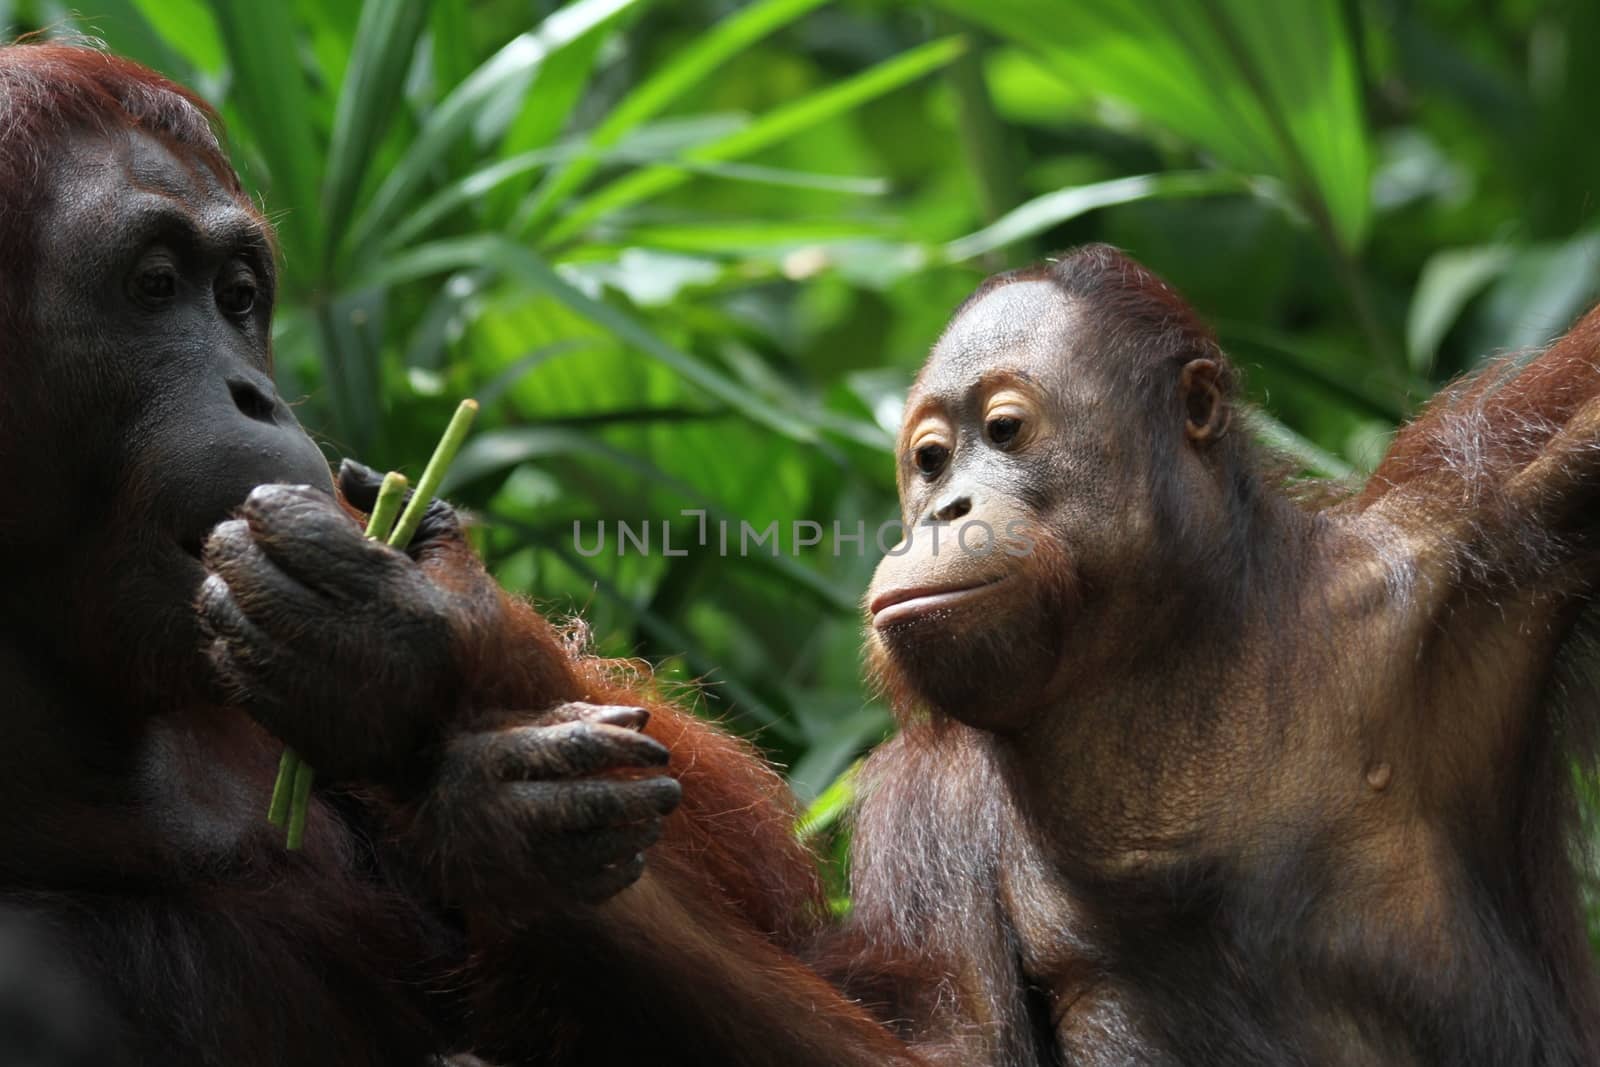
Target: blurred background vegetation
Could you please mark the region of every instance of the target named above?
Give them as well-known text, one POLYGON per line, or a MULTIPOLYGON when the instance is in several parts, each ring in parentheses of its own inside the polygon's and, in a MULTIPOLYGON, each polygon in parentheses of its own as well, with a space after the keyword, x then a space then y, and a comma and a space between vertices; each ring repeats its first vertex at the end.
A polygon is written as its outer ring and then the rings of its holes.
POLYGON ((905 386, 954 305, 986 274, 1088 239, 1118 243, 1176 283, 1214 324, 1266 413, 1260 431, 1315 474, 1360 477, 1398 420, 1485 354, 1540 344, 1561 331, 1597 293, 1600 63, 1600 4, 1584 0, 949 0, 923 4, 845 0, 431 0, 94 0, 79 9, 51 0, 0 0, 7 34, 91 35, 195 88, 221 108, 241 172, 279 227, 285 268, 277 336, 280 382, 330 453, 413 470, 427 454, 458 396, 478 395, 486 413, 447 490, 481 517, 481 544, 501 579, 556 613, 584 611, 603 650, 650 659, 664 680, 702 680, 701 704, 786 765, 824 840, 850 763, 890 729, 860 683, 858 602, 879 548, 831 538, 895 515, 890 447, 905 386), (717 553, 716 523, 780 524, 780 552, 717 553), (651 552, 617 552, 616 521, 651 524, 651 552), (663 521, 676 549, 695 541, 701 520, 684 509, 704 511, 713 545, 673 557, 660 551, 663 521), (795 551, 793 521, 820 522, 823 543, 795 551))

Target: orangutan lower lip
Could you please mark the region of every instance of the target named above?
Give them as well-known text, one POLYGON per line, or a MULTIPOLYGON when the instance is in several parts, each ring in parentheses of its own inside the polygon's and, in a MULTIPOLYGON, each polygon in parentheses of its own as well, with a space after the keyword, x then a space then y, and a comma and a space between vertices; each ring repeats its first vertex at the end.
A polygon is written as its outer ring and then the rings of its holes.
POLYGON ((955 605, 1006 581, 1013 576, 1005 575, 999 577, 958 587, 910 587, 888 591, 873 598, 868 607, 875 628, 881 628, 955 605))

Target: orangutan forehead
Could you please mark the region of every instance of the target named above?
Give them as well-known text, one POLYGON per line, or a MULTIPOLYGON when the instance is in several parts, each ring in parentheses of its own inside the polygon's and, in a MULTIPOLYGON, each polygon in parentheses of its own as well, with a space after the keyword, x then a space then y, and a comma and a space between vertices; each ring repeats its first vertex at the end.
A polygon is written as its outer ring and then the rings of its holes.
POLYGON ((1070 352, 1081 317, 1077 312, 1077 302, 1049 280, 1029 279, 996 286, 968 305, 946 330, 935 347, 918 382, 925 388, 975 381, 993 371, 1013 366, 1035 372, 1059 363, 1070 352))

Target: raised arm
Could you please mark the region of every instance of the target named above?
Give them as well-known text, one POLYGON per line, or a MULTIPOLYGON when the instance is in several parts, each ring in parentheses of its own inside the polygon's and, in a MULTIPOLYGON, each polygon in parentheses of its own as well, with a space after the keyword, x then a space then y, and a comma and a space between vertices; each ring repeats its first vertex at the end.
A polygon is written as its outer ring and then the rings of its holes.
POLYGON ((1578 537, 1600 523, 1595 503, 1600 494, 1600 309, 1595 309, 1545 352, 1525 362, 1514 359, 1498 361, 1440 393, 1419 417, 1401 430, 1354 506, 1366 515, 1399 528, 1419 554, 1488 579, 1522 580, 1559 574, 1583 585, 1600 557, 1578 537))

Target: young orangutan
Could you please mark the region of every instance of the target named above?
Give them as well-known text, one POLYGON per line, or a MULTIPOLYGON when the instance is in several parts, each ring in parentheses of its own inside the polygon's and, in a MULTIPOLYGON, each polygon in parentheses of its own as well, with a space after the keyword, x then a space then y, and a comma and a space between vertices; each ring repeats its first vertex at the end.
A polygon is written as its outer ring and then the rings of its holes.
POLYGON ((929 1056, 953 1064, 1551 1065, 1600 1062, 1600 997, 1581 918, 1574 854, 1573 769, 1594 770, 1597 688, 1580 673, 1586 602, 1600 580, 1600 311, 1535 360, 1498 362, 1443 394, 1399 436, 1363 491, 1329 507, 1300 506, 1274 485, 1236 414, 1234 375, 1210 332, 1170 287, 1116 250, 1094 245, 1047 265, 990 279, 960 308, 913 386, 899 440, 899 482, 909 548, 882 561, 867 597, 870 659, 904 726, 869 762, 853 845, 856 957, 901 961, 898 1014, 929 1056))

